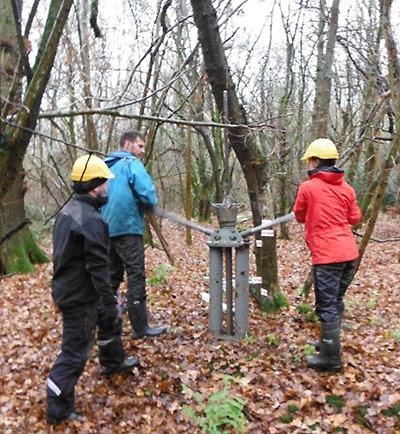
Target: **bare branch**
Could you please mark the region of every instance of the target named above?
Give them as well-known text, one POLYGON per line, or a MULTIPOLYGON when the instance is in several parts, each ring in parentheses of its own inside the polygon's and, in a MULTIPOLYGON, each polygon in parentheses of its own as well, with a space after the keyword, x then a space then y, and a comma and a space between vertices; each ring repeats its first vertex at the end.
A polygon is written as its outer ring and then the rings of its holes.
POLYGON ((95 114, 131 119, 141 119, 154 122, 175 124, 178 125, 208 127, 215 127, 233 129, 239 128, 252 129, 261 129, 268 128, 278 130, 274 125, 266 123, 254 124, 230 124, 210 122, 191 121, 150 116, 143 115, 127 114, 122 113, 115 110, 105 109, 95 109, 91 110, 84 110, 72 112, 46 112, 39 115, 39 118, 44 118, 49 119, 53 118, 81 116, 95 114))
POLYGON ((84 151, 88 153, 93 153, 103 156, 107 155, 102 152, 90 149, 77 145, 71 143, 66 141, 31 129, 27 127, 24 127, 15 123, 9 121, 3 118, 0 118, 0 121, 8 125, 20 130, 28 132, 31 134, 46 138, 56 142, 61 143, 74 148, 77 149, 84 151))
MULTIPOLYGON (((397 237, 385 239, 379 239, 371 237, 370 236, 370 240, 376 242, 380 243, 395 242, 400 241, 400 237, 397 237)), ((364 237, 364 234, 362 234, 354 230, 353 229, 352 233, 359 237, 364 237)))
POLYGON ((102 36, 100 29, 97 22, 98 14, 98 0, 92 0, 91 7, 90 20, 90 24, 94 32, 96 38, 101 38, 102 36))

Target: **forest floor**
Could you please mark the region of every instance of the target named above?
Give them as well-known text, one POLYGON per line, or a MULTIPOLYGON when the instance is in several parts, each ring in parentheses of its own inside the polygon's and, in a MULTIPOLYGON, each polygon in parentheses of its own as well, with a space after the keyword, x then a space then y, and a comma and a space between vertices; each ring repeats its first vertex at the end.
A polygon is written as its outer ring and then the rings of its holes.
MULTIPOLYGON (((123 342, 127 353, 140 357, 140 366, 131 375, 119 374, 109 379, 101 377, 95 349, 76 388, 76 406, 85 416, 85 421, 49 427, 45 419, 45 384, 48 372, 59 351, 61 326, 60 316, 54 309, 51 298, 51 263, 38 267, 36 274, 7 276, 1 280, 0 432, 8 434, 60 432, 71 433, 201 433, 199 426, 182 411, 185 405, 200 417, 212 407, 219 415, 227 409, 218 400, 220 390, 226 399, 241 396, 245 402, 243 412, 248 422, 247 428, 249 433, 400 433, 400 242, 381 243, 371 242, 360 269, 346 296, 347 305, 342 334, 344 370, 338 374, 320 374, 306 367, 303 356, 310 352, 309 339, 318 335, 319 326, 303 303, 313 304, 313 296, 305 302, 300 295, 300 288, 309 270, 309 254, 303 240, 303 227, 290 224, 291 241, 278 240, 280 283, 290 305, 274 315, 262 314, 252 302, 250 308, 250 336, 241 342, 218 341, 211 338, 207 330, 208 305, 201 298, 201 293, 207 290, 207 257, 206 236, 195 233, 192 247, 185 246, 184 230, 164 221, 163 228, 176 262, 173 271, 164 266, 166 257, 162 250, 147 248, 148 297, 152 324, 169 324, 169 333, 156 339, 136 341, 130 339, 128 322, 125 317, 123 342)), ((385 215, 381 217, 374 234, 377 239, 400 237, 400 215, 385 215)), ((229 406, 227 416, 234 417, 242 412, 229 406)), ((211 428, 212 414, 208 412, 208 417, 200 419, 211 428)))

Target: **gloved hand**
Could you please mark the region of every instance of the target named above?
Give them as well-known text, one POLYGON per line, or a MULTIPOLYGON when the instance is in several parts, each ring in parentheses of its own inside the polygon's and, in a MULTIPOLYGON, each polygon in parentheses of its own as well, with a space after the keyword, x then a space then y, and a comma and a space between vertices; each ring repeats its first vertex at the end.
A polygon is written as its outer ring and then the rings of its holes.
POLYGON ((119 314, 116 305, 112 306, 108 306, 103 308, 102 315, 103 317, 105 322, 112 323, 116 323, 119 319, 119 314))
POLYGON ((112 323, 116 322, 119 318, 120 317, 119 312, 117 308, 117 301, 115 297, 111 296, 106 298, 102 297, 99 308, 99 314, 102 318, 104 322, 111 323, 112 323))

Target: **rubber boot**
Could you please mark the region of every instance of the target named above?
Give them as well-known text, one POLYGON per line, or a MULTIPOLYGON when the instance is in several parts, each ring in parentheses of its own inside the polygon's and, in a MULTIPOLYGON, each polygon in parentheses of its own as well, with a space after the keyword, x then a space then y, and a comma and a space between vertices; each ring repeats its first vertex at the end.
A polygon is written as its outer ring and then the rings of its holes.
POLYGON ((322 371, 328 371, 335 372, 340 371, 341 367, 340 346, 340 322, 338 321, 333 323, 321 323, 320 353, 311 356, 307 356, 306 359, 308 366, 314 369, 322 371))
POLYGON ((135 357, 131 356, 126 358, 125 358, 121 364, 119 366, 115 367, 104 367, 101 371, 101 375, 106 376, 110 376, 116 373, 121 372, 129 372, 135 367, 139 365, 139 359, 135 357))
POLYGON ((154 337, 166 332, 167 328, 163 326, 155 327, 150 327, 148 324, 148 319, 146 306, 146 302, 139 302, 132 304, 134 305, 128 308, 128 314, 131 325, 134 333, 133 336, 134 339, 139 339, 145 336, 154 337))
MULTIPOLYGON (((316 351, 318 352, 320 351, 320 347, 321 341, 319 340, 310 340, 308 344, 314 346, 316 351)), ((343 315, 342 313, 340 316, 339 314, 339 326, 341 329, 343 315)))
POLYGON ((74 411, 72 411, 66 418, 60 419, 51 416, 47 416, 47 421, 49 425, 58 425, 62 423, 63 422, 72 422, 76 421, 81 422, 85 420, 85 418, 81 415, 74 411))

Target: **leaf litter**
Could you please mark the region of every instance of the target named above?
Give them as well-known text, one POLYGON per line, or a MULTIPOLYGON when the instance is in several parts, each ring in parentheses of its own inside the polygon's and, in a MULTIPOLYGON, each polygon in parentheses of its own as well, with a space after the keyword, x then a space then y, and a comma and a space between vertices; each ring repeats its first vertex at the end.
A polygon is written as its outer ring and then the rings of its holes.
MULTIPOLYGON (((394 338, 400 329, 400 242, 370 243, 361 267, 346 296, 347 307, 343 323, 342 342, 344 369, 341 374, 321 374, 308 369, 304 361, 304 349, 310 338, 318 336, 318 323, 309 321, 297 308, 302 303, 313 303, 313 297, 305 301, 300 297, 300 289, 309 269, 309 254, 304 242, 302 226, 290 224, 291 240, 278 240, 278 250, 280 283, 290 305, 273 315, 263 314, 251 301, 250 312, 250 337, 241 342, 215 341, 207 332, 208 304, 201 299, 201 292, 207 291, 208 253, 205 235, 193 233, 193 246, 186 247, 184 229, 164 221, 163 227, 176 263, 162 283, 147 287, 151 324, 168 324, 169 333, 153 340, 131 341, 128 320, 124 318, 123 343, 127 354, 140 357, 140 365, 131 375, 119 374, 109 379, 101 377, 95 347, 76 388, 76 406, 85 416, 85 421, 48 427, 45 417, 45 383, 48 372, 60 349, 61 319, 51 300, 51 263, 39 266, 36 274, 5 277, 1 280, 2 294, 0 305, 2 314, 0 366, 0 432, 7 434, 60 432, 71 433, 196 433, 201 431, 182 411, 183 406, 197 407, 193 394, 206 397, 220 390, 225 376, 232 378, 229 392, 246 400, 245 411, 250 433, 370 433, 394 434, 400 432, 400 415, 396 412, 400 405, 400 343, 394 338)), ((374 234, 378 238, 399 237, 400 217, 394 214, 381 217, 374 234)), ((148 277, 167 262, 166 256, 158 249, 146 248, 146 268, 148 277)), ((254 276, 254 263, 250 274, 254 276)))

